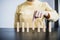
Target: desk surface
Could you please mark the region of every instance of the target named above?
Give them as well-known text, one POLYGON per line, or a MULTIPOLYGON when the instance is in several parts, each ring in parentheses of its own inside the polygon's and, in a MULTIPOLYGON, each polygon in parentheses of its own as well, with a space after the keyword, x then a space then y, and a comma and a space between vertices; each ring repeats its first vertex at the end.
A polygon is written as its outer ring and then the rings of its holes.
POLYGON ((59 33, 60 29, 56 30, 58 31, 52 31, 51 33, 47 32, 43 33, 45 32, 36 32, 36 30, 34 31, 33 32, 30 28, 30 32, 23 32, 25 33, 21 32, 17 33, 16 30, 17 29, 11 28, 0 28, 0 40, 60 40, 59 36, 60 38, 60 31, 59 33))

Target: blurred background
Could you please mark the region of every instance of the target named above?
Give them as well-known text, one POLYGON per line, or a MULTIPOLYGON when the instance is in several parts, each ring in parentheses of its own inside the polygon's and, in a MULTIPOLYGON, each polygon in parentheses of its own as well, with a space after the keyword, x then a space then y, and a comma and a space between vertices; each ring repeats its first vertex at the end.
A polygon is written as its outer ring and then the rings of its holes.
MULTIPOLYGON (((27 0, 0 0, 0 28, 14 28, 14 19, 17 6, 22 3, 26 1, 27 0)), ((50 3, 48 4, 59 13, 60 13, 60 0, 39 0, 41 1, 50 3)), ((54 23, 53 21, 51 25, 53 26, 51 27, 54 27, 56 26, 57 29, 60 25, 60 18, 58 21, 54 23)))

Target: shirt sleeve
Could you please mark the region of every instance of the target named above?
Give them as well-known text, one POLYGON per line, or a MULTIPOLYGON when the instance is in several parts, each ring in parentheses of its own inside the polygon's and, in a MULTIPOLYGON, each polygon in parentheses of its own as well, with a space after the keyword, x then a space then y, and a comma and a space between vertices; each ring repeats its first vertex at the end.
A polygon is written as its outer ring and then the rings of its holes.
POLYGON ((59 17, 58 12, 57 14, 56 10, 52 9, 49 5, 48 3, 44 4, 46 5, 45 11, 48 11, 46 12, 50 14, 50 18, 47 20, 57 21, 59 17))
POLYGON ((14 27, 17 27, 17 22, 19 22, 19 7, 17 7, 14 20, 14 27))

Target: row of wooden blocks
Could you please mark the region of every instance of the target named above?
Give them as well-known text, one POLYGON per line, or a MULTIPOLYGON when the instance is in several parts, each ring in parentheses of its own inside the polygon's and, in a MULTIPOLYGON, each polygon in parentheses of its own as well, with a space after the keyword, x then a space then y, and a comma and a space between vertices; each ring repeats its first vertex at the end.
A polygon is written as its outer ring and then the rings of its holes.
MULTIPOLYGON (((22 23, 22 32, 26 31, 25 30, 24 23, 22 23)), ((17 22, 17 32, 19 32, 19 22, 17 22)), ((28 33, 29 31, 29 24, 27 22, 27 29, 26 27, 28 33)), ((38 24, 37 31, 40 32, 40 26, 38 24)), ((44 33, 45 31, 46 33, 46 28, 42 28, 44 33)), ((51 32, 51 27, 49 27, 49 32, 51 32)), ((34 26, 33 28, 32 26, 32 30, 35 30, 34 26)))

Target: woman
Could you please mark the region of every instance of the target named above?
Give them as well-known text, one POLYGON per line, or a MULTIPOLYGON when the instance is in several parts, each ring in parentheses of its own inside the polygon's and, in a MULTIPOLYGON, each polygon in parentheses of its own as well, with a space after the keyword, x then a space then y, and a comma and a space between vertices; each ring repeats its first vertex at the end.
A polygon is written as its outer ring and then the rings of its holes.
MULTIPOLYGON (((22 23, 24 23, 24 28, 29 28, 33 28, 33 29, 38 27, 39 28, 43 28, 44 33, 46 30, 45 31, 46 26, 45 23, 45 19, 47 19, 53 21, 57 21, 59 16, 56 11, 51 8, 47 2, 41 2, 38 0, 27 0, 27 1, 23 3, 20 5, 19 4, 16 11, 15 20, 14 26, 17 27, 17 22, 18 22, 20 27, 22 27, 22 23), (28 24, 28 27, 27 26, 28 24)), ((19 26, 17 29, 18 33, 19 31, 19 26)), ((49 31, 51 32, 51 27, 49 31)), ((27 29, 27 30, 28 30, 29 29, 27 29)))

